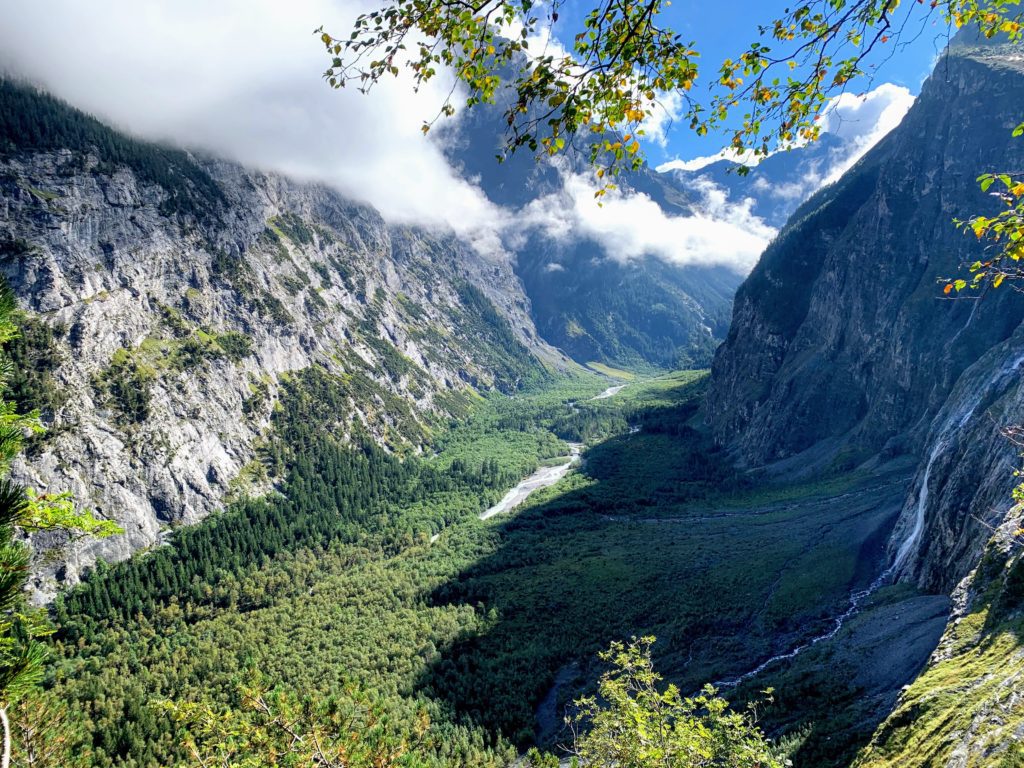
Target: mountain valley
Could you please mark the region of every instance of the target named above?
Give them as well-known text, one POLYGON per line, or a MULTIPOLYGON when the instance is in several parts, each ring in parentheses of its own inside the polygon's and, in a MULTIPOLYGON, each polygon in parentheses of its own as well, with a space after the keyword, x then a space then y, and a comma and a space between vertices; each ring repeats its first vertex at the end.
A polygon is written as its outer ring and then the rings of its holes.
MULTIPOLYGON (((653 665, 686 696, 711 684, 766 735, 778 760, 803 768, 914 766, 1010 768, 1024 765, 1024 522, 1013 488, 1020 455, 1005 430, 1024 422, 1024 297, 1013 289, 972 297, 942 293, 962 265, 989 257, 980 238, 966 237, 950 222, 994 203, 977 185, 977 168, 1019 166, 1024 67, 1017 45, 980 44, 960 36, 899 125, 840 176, 805 199, 753 194, 790 183, 843 147, 836 136, 762 161, 747 187, 717 163, 695 170, 630 170, 616 192, 678 220, 709 217, 709 183, 735 203, 767 247, 745 278, 737 264, 611 252, 592 232, 558 236, 541 224, 504 232, 501 244, 471 242, 441 228, 396 222, 328 186, 133 137, 20 80, 0 80, 0 267, 19 305, 20 336, 4 343, 15 373, 7 387, 19 411, 38 409, 45 428, 11 464, 12 479, 49 496, 69 491, 77 506, 123 529, 107 538, 32 531, 31 598, 53 621, 51 657, 35 694, 10 703, 15 722, 59 724, 50 763, 28 761, 23 733, 14 765, 123 768, 200 765, 208 747, 228 766, 288 765, 246 713, 279 697, 396 748, 390 767, 557 766, 573 742, 577 701, 600 690, 608 644, 651 635, 653 665), (244 763, 242 733, 269 752, 244 763)), ((446 152, 455 169, 514 218, 571 205, 568 188, 586 169, 570 160, 493 159, 501 114, 490 107, 460 117, 446 152)))

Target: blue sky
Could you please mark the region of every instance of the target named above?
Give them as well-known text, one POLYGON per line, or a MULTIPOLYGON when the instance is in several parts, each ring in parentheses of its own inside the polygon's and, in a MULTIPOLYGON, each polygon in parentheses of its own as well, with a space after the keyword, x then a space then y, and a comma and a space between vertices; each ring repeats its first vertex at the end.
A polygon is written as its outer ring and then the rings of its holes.
MULTIPOLYGON (((794 3, 771 0, 674 0, 662 15, 665 23, 683 36, 683 41, 696 43, 696 48, 701 54, 702 82, 715 75, 723 59, 737 57, 750 42, 759 39, 757 24, 767 24, 794 3)), ((900 41, 891 41, 869 62, 877 68, 873 83, 863 81, 854 86, 854 92, 887 82, 907 87, 915 96, 946 41, 947 31, 945 25, 935 19, 925 19, 924 8, 912 3, 906 6, 913 15, 900 41)), ((721 136, 698 137, 684 125, 676 124, 669 135, 668 147, 648 146, 647 150, 653 165, 675 157, 686 158, 714 154, 720 148, 721 136)), ((564 35, 571 39, 571 31, 580 17, 591 6, 586 0, 568 0, 559 21, 556 36, 564 35)))

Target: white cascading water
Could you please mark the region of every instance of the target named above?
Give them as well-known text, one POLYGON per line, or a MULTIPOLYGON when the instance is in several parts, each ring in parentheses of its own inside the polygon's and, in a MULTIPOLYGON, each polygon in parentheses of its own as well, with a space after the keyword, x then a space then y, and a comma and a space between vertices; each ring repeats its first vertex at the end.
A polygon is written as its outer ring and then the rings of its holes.
POLYGON ((994 388, 1002 386, 1006 378, 1015 373, 1024 362, 1024 353, 996 370, 988 380, 973 390, 972 396, 943 422, 927 462, 918 494, 913 523, 899 547, 893 562, 887 570, 887 574, 898 573, 920 542, 923 533, 929 495, 929 483, 933 464, 948 446, 953 434, 962 429, 971 418, 982 401, 994 388))
POLYGON ((939 456, 947 448, 947 440, 939 439, 935 444, 930 454, 922 479, 915 508, 914 520, 910 530, 898 548, 897 553, 892 563, 886 570, 884 574, 886 577, 899 571, 919 542, 924 529, 925 517, 929 492, 929 484, 932 466, 939 456))
POLYGON ((953 435, 965 426, 987 395, 997 387, 1001 388, 1007 378, 1016 373, 1024 362, 1024 353, 995 371, 989 379, 973 389, 972 396, 943 421, 925 467, 915 505, 913 523, 900 545, 892 562, 867 588, 852 593, 846 610, 832 620, 829 629, 789 651, 771 657, 753 669, 737 677, 716 682, 715 688, 732 688, 747 680, 756 676, 775 663, 794 658, 807 649, 835 637, 847 621, 857 613, 862 602, 879 588, 890 581, 906 563, 918 545, 923 535, 929 494, 929 484, 933 465, 948 446, 953 435))

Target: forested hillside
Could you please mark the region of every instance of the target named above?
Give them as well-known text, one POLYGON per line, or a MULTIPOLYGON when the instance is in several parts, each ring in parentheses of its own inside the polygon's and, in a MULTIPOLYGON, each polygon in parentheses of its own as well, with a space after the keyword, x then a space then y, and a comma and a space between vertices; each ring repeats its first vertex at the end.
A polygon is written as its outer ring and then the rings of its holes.
POLYGON ((0 120, 4 133, 0 189, 3 199, 0 239, 3 271, 29 313, 24 336, 11 350, 25 377, 14 382, 18 402, 42 409, 49 428, 16 471, 19 477, 50 491, 71 490, 81 503, 127 528, 125 535, 102 542, 73 542, 57 563, 42 563, 40 589, 52 595, 54 579, 73 579, 99 555, 114 560, 165 540, 174 527, 196 522, 227 500, 267 492, 279 479, 280 464, 261 460, 264 436, 290 374, 316 364, 343 378, 333 400, 321 404, 336 411, 339 432, 401 454, 421 451, 433 431, 462 414, 481 391, 513 392, 571 364, 538 338, 526 312, 528 303, 507 261, 486 257, 450 237, 386 224, 375 212, 327 190, 129 138, 31 87, 4 80, 0 85, 0 120))

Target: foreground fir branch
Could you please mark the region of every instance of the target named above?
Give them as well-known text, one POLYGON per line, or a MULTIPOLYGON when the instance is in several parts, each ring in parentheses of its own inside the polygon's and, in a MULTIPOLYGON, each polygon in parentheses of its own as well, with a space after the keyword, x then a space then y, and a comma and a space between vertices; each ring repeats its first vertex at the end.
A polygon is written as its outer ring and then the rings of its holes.
MULTIPOLYGON (((0 768, 11 766, 13 737, 10 710, 33 693, 42 678, 48 652, 43 640, 54 632, 44 610, 28 606, 25 595, 31 557, 30 549, 18 539, 26 532, 48 530, 78 531, 100 536, 108 536, 121 531, 114 523, 98 520, 89 513, 76 511, 67 494, 39 494, 25 488, 9 479, 11 463, 22 451, 27 436, 43 431, 38 412, 21 414, 14 403, 4 399, 0 403, 0 719, 2 746, 0 750, 0 768)), ((16 338, 19 332, 15 322, 17 308, 13 293, 7 287, 0 287, 0 345, 4 345, 16 338)), ((9 382, 16 371, 9 357, 0 351, 0 389, 6 399, 10 395, 9 382)))

